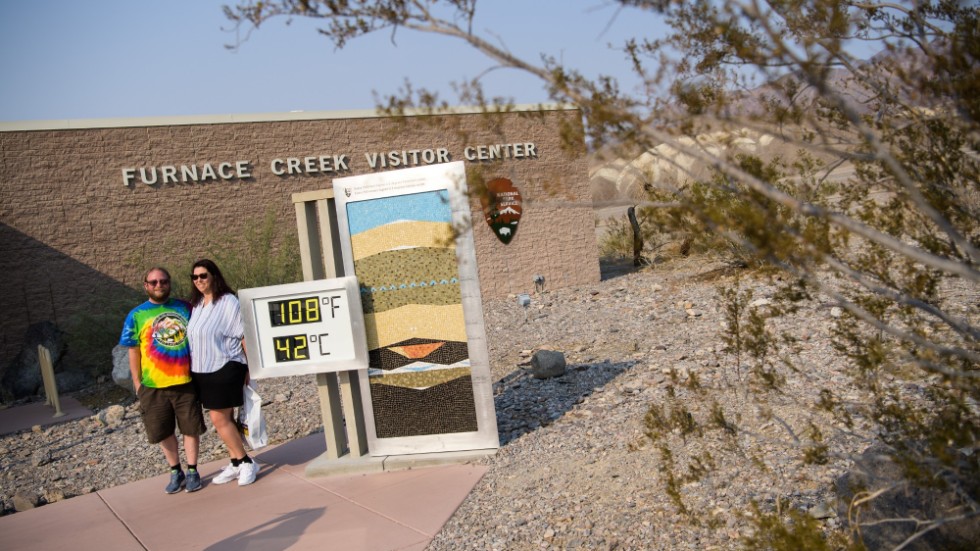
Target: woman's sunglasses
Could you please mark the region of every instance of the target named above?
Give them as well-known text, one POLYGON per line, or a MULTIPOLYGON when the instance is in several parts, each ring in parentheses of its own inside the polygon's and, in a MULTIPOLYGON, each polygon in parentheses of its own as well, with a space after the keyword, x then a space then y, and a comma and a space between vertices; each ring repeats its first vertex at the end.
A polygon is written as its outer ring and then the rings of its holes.
POLYGON ((196 281, 199 279, 203 280, 207 280, 207 279, 209 275, 208 273, 203 273, 199 274, 193 274, 191 275, 191 279, 192 281, 196 281))

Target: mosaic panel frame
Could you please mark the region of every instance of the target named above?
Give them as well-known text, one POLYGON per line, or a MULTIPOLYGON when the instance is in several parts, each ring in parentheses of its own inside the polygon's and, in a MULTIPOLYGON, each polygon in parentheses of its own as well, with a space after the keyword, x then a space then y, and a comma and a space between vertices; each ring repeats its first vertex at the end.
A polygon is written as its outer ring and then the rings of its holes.
POLYGON ((368 375, 360 377, 369 454, 380 456, 499 448, 486 338, 464 163, 457 162, 344 178, 334 179, 335 201, 345 273, 358 278, 370 359, 368 375))

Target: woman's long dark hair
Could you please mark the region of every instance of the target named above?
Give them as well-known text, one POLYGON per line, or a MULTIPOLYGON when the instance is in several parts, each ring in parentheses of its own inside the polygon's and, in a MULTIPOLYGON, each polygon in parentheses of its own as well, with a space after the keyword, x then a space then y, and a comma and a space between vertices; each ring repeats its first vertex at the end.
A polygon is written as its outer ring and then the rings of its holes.
MULTIPOLYGON (((212 302, 216 302, 222 296, 227 293, 234 294, 234 290, 228 285, 217 265, 211 259, 201 259, 194 263, 192 267, 191 274, 193 274, 194 270, 199 267, 205 268, 209 272, 209 277, 213 278, 212 287, 213 293, 212 302)), ((192 306, 197 306, 203 298, 203 295, 196 286, 192 284, 191 297, 190 301, 192 306)))

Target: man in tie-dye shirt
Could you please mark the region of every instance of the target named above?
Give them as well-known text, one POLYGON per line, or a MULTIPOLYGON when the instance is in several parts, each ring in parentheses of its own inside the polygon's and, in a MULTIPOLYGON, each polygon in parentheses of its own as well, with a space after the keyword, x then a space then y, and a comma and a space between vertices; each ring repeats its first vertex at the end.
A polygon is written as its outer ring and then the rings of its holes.
POLYGON ((144 289, 150 299, 133 309, 126 318, 119 344, 129 348, 129 364, 135 390, 140 403, 140 411, 149 442, 160 444, 170 467, 170 481, 165 491, 171 494, 179 492, 182 486, 188 493, 198 490, 203 486, 197 468, 199 437, 206 431, 201 405, 191 384, 190 369, 190 355, 187 334, 187 324, 190 317, 190 305, 185 301, 170 297, 170 273, 162 268, 152 268, 144 277, 144 289), (175 430, 178 426, 183 437, 184 447, 188 468, 186 476, 182 470, 175 430))

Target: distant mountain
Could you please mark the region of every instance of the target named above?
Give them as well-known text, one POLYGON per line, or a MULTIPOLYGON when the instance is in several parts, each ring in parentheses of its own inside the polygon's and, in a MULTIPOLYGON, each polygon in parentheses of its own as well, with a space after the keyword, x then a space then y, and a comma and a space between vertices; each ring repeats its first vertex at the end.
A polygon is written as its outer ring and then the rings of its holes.
MULTIPOLYGON (((698 136, 698 145, 715 154, 736 150, 770 159, 777 156, 783 159, 793 159, 800 147, 798 142, 782 137, 798 135, 803 129, 794 126, 791 121, 778 121, 773 118, 772 108, 794 104, 808 114, 821 107, 822 94, 798 73, 789 74, 745 92, 727 103, 724 112, 712 131, 698 136), (792 97, 787 97, 787 91, 792 91, 792 97)), ((590 160, 590 181, 594 203, 643 200, 651 188, 672 189, 690 179, 708 175, 711 168, 702 166, 693 158, 666 143, 647 150, 615 155, 616 147, 610 146, 593 154, 590 160)), ((853 71, 842 68, 829 69, 823 82, 841 95, 850 107, 861 114, 873 113, 878 107, 876 100, 883 89, 900 90, 896 73, 916 74, 929 79, 931 72, 920 56, 884 51, 865 61, 857 62, 853 71), (865 77, 869 73, 885 80, 874 82, 865 77)), ((816 159, 824 158, 820 151, 811 152, 816 159)), ((901 94, 900 99, 911 101, 907 94, 901 94)), ((848 131, 840 131, 839 137, 846 137, 848 131)), ((664 121, 672 118, 665 112, 664 121)))

